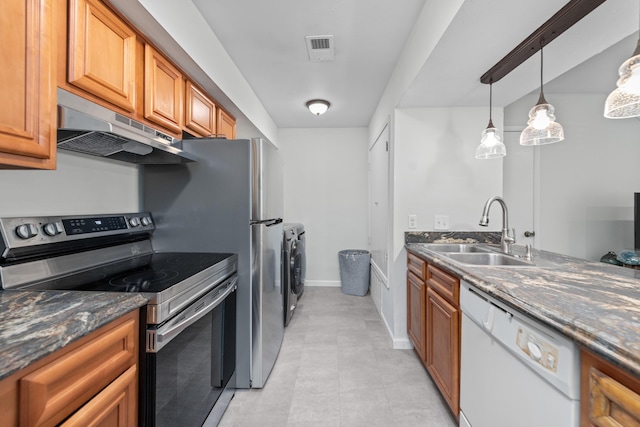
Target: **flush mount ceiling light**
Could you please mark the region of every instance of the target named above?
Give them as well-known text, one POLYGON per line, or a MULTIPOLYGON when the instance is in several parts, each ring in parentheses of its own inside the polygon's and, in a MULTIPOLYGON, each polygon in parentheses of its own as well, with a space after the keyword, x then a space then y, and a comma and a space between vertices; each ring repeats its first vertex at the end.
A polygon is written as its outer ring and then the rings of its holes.
POLYGON ((520 145, 526 146, 541 145, 559 142, 564 140, 564 133, 563 128, 559 123, 555 122, 554 107, 545 100, 543 92, 543 41, 541 40, 540 52, 541 60, 540 79, 541 83, 540 88, 540 96, 536 105, 530 110, 529 115, 528 125, 522 132, 520 136, 520 145))
POLYGON ((500 137, 498 129, 493 125, 491 113, 492 107, 492 83, 490 83, 490 103, 489 108, 490 116, 488 125, 481 135, 481 143, 477 148, 475 154, 475 159, 488 159, 504 157, 506 154, 506 148, 500 137))
POLYGON ((624 62, 620 67, 618 72, 620 76, 616 84, 617 88, 610 93, 605 102, 604 115, 605 118, 616 119, 630 118, 640 116, 640 40, 639 38, 637 46, 631 57, 624 62))
POLYGON ((320 99, 313 99, 315 100, 311 100, 306 103, 307 108, 314 114, 317 115, 321 115, 325 113, 328 109, 330 107, 330 103, 328 101, 320 99))

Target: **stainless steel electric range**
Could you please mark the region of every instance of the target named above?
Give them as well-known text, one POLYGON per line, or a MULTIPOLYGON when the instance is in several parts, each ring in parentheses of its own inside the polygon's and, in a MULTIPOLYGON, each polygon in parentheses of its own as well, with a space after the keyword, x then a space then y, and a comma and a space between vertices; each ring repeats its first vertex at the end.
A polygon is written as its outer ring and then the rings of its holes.
POLYGON ((0 218, 0 283, 3 289, 100 291, 113 292, 137 292, 148 299, 144 341, 140 345, 147 351, 140 359, 140 426, 201 426, 205 423, 216 425, 233 395, 235 379, 237 255, 226 253, 155 252, 149 239, 156 227, 150 213, 75 216, 0 218))

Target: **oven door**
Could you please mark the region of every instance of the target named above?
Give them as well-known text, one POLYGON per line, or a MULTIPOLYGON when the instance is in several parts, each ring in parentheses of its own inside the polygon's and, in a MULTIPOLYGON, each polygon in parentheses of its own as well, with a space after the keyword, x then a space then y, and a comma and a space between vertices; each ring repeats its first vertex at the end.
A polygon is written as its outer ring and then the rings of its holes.
POLYGON ((210 413, 221 417, 233 393, 234 386, 236 334, 235 329, 237 276, 234 275, 192 304, 182 312, 161 325, 150 325, 147 329, 147 344, 145 386, 143 393, 144 419, 142 425, 149 427, 156 426, 202 426, 210 413))

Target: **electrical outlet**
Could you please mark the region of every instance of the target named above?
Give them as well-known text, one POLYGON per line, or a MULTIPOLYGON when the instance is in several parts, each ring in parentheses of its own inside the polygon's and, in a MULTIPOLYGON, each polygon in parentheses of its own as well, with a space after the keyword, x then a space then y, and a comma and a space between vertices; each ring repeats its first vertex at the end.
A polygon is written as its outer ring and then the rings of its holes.
POLYGON ((408 228, 411 229, 416 229, 417 227, 417 215, 413 214, 409 215, 408 216, 408 228))
POLYGON ((434 215, 434 230, 448 230, 449 228, 449 216, 447 215, 434 215))

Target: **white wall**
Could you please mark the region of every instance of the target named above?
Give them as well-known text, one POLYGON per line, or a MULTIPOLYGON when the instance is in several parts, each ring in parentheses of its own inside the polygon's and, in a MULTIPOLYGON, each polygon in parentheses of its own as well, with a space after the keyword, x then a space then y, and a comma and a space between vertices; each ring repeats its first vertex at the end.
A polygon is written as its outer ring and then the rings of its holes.
MULTIPOLYGON (((535 177, 539 187, 539 206, 535 206, 539 216, 536 230, 536 246, 542 249, 588 259, 597 260, 610 250, 617 251, 633 248, 633 192, 640 192, 640 122, 636 119, 612 120, 603 118, 605 95, 545 94, 546 99, 555 106, 557 121, 563 125, 566 139, 558 143, 539 147, 539 176, 535 177)), ((529 95, 505 108, 505 126, 517 126, 526 123, 528 111, 536 102, 538 95, 529 95)), ((505 176, 506 181, 514 177, 505 176)), ((504 161, 510 161, 508 154, 504 161)))
POLYGON ((336 129, 280 129, 278 137, 284 161, 284 222, 296 222, 304 224, 307 238, 307 271, 306 284, 310 286, 340 286, 338 251, 345 249, 367 249, 368 244, 367 209, 368 196, 367 191, 368 167, 367 128, 340 128, 336 129))
MULTIPOLYGON (((383 289, 383 316, 392 334, 395 348, 410 348, 406 330, 406 252, 404 248, 404 232, 408 231, 407 218, 409 214, 417 214, 418 230, 425 231, 433 230, 433 215, 449 215, 450 230, 463 231, 487 231, 478 225, 484 203, 490 196, 502 194, 502 159, 478 160, 474 158, 475 150, 480 141, 480 135, 488 122, 488 108, 413 108, 395 110, 393 124, 393 220, 392 249, 390 253, 390 290, 383 289)), ((491 230, 500 230, 500 209, 493 209, 491 213, 491 230)), ((493 120, 497 127, 502 128, 502 110, 493 109, 493 120)))
POLYGON ((139 169, 137 165, 101 159, 85 155, 59 150, 57 156, 57 169, 49 171, 33 170, 0 170, 0 192, 2 199, 0 206, 0 216, 53 215, 134 212, 140 209, 139 192, 139 169))

